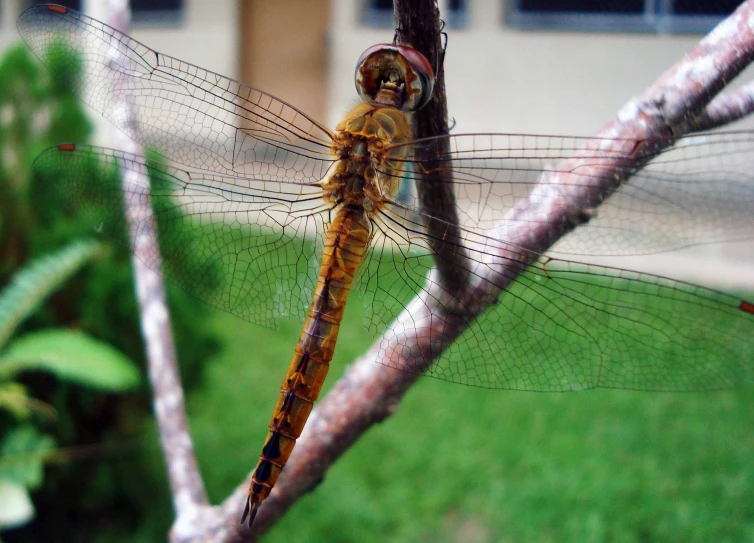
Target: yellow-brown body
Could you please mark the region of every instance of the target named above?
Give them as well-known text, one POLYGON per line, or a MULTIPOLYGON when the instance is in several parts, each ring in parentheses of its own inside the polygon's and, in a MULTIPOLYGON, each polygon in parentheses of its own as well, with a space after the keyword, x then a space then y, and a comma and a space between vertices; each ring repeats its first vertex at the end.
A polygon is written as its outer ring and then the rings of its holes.
POLYGON ((270 493, 291 453, 324 383, 333 354, 348 294, 370 240, 372 232, 370 215, 377 212, 386 200, 392 198, 398 189, 402 177, 383 173, 392 170, 391 158, 405 155, 406 149, 401 144, 410 140, 411 134, 406 114, 396 108, 364 103, 355 107, 337 127, 333 153, 341 159, 321 183, 324 200, 336 210, 326 236, 318 282, 303 330, 281 388, 280 395, 269 425, 269 431, 252 479, 244 519, 248 514, 251 525, 259 506, 270 493))

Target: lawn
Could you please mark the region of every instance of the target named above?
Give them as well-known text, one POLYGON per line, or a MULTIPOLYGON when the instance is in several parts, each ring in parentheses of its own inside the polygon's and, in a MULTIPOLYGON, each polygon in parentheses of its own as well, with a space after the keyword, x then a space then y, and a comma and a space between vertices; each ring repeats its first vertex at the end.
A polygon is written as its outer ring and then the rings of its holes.
MULTIPOLYGON (((604 390, 567 393, 492 391, 424 378, 410 391, 395 416, 370 431, 328 473, 320 487, 300 501, 266 536, 264 541, 333 542, 431 541, 436 542, 535 542, 736 541, 754 540, 754 434, 750 430, 754 412, 754 389, 750 385, 736 390, 693 393, 656 393, 604 390)), ((299 333, 298 323, 286 321, 278 332, 251 325, 218 311, 212 321, 226 340, 226 352, 210 362, 203 386, 188 398, 193 436, 212 502, 222 501, 255 464, 277 392, 299 333)), ((151 445, 143 445, 156 486, 142 525, 128 528, 133 541, 161 541, 171 520, 163 466, 151 431, 151 445)), ((329 385, 336 381, 349 361, 365 350, 371 341, 363 327, 363 301, 354 296, 346 313, 329 385)))

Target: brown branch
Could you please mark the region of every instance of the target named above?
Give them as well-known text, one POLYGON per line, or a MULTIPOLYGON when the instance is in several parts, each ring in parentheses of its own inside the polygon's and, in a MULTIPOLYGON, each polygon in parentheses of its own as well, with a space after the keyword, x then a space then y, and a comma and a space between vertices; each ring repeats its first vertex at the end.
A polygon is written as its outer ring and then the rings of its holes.
MULTIPOLYGON (((466 295, 492 304, 528 262, 524 254, 536 255, 547 249, 625 181, 626 157, 635 157, 637 169, 644 165, 660 150, 673 144, 676 138, 697 129, 705 115, 713 119, 717 106, 707 107, 712 98, 754 58, 754 33, 746 24, 754 15, 754 0, 749 0, 642 95, 630 101, 597 136, 612 140, 612 151, 624 157, 622 161, 595 162, 593 150, 587 150, 557 167, 558 172, 543 180, 534 197, 523 201, 511 212, 513 220, 536 216, 539 220, 525 222, 531 227, 510 232, 489 232, 495 246, 504 247, 513 244, 530 252, 518 250, 515 254, 499 253, 494 261, 488 263, 487 281, 481 281, 479 287, 465 287, 466 295), (579 171, 579 183, 569 182, 568 172, 579 171), (588 172, 594 182, 587 186, 582 182, 588 172)), ((444 349, 467 327, 469 314, 443 314, 436 293, 418 296, 364 355, 350 366, 343 377, 315 409, 276 487, 261 508, 252 535, 237 524, 239 507, 247 493, 248 480, 241 484, 221 507, 208 509, 193 538, 181 541, 242 541, 254 539, 265 531, 299 498, 316 487, 326 471, 368 428, 392 414, 402 397, 419 377, 378 363, 388 351, 387 364, 419 369, 417 360, 429 360, 439 351, 435 339, 441 336, 444 349), (403 330, 402 344, 407 344, 405 334, 410 333, 415 347, 409 355, 408 350, 400 348, 392 327, 403 322, 413 323, 403 330)), ((422 203, 443 217, 453 197, 447 194, 423 196, 422 203)), ((415 8, 407 12, 431 18, 432 11, 415 8)), ((401 19, 400 31, 405 32, 411 26, 401 19)), ((425 189, 430 192, 445 183, 430 184, 425 189)), ((473 309, 477 315, 486 306, 480 305, 473 309)), ((444 285, 455 283, 446 276, 444 285)), ((441 121, 436 129, 445 130, 441 121)), ((426 28, 437 29, 431 22, 426 28)), ((436 43, 436 36, 427 42, 436 43)))
MULTIPOLYGON (((134 278, 140 311, 142 333, 146 348, 148 373, 153 392, 154 410, 158 425, 163 453, 166 461, 178 527, 194 523, 186 520, 195 518, 198 507, 209 503, 200 474, 188 428, 188 421, 185 411, 183 389, 181 384, 163 280, 159 273, 143 264, 151 259, 141 255, 159 255, 156 224, 148 201, 140 198, 124 198, 126 216, 129 226, 129 235, 132 247, 134 278)), ((128 32, 130 17, 127 0, 108 0, 106 6, 110 25, 123 32, 128 32)), ((139 190, 128 190, 129 185, 148 186, 147 180, 138 181, 130 176, 137 173, 133 171, 125 170, 122 182, 125 194, 139 190)), ((118 132, 121 141, 119 147, 128 153, 139 154, 138 145, 118 132)), ((120 96, 124 110, 128 111, 128 99, 124 96, 120 96)), ((115 88, 129 88, 126 84, 115 88)), ((114 49, 111 54, 118 55, 114 49)))
MULTIPOLYGON (((430 0, 395 0, 394 5, 397 43, 410 45, 423 54, 431 63, 435 72, 435 84, 432 98, 426 106, 412 116, 412 129, 414 139, 439 136, 448 134, 447 115, 447 102, 444 77, 444 53, 441 32, 442 24, 437 2, 430 0)), ((441 257, 436 261, 445 290, 456 292, 467 284, 469 267, 467 257, 461 246, 444 243, 437 240, 447 239, 461 239, 453 186, 449 168, 438 168, 439 164, 427 161, 423 164, 430 173, 417 180, 417 190, 420 206, 428 217, 440 217, 442 221, 429 220, 426 226, 429 234, 428 240, 434 252, 441 257)), ((441 140, 433 151, 440 155, 448 155, 449 143, 441 140)))

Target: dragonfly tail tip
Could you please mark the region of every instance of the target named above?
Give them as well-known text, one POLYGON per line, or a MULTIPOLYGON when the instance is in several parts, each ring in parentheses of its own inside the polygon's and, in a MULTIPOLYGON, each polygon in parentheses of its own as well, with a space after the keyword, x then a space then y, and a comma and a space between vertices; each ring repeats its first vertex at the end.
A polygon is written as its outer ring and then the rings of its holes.
POLYGON ((247 523, 248 528, 251 528, 256 517, 259 506, 259 504, 255 499, 253 503, 251 497, 246 501, 245 507, 240 521, 241 524, 247 523))

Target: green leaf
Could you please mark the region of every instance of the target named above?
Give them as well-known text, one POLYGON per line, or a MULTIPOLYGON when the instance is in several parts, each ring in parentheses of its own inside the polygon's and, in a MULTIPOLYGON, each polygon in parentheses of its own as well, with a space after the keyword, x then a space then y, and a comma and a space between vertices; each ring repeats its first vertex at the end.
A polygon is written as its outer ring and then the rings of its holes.
POLYGON ((135 363, 111 346, 76 330, 46 330, 29 334, 12 342, 0 358, 0 378, 7 378, 22 370, 44 370, 52 373, 59 379, 103 390, 116 391, 134 389, 140 384, 141 374, 135 363))
POLYGON ((27 489, 25 486, 5 480, 0 480, 0 529, 14 528, 25 524, 33 518, 35 512, 27 489))
POLYGON ((101 249, 102 245, 96 241, 86 240, 73 243, 53 254, 36 260, 15 274, 11 282, 0 294, 0 349, 4 346, 17 326, 34 311, 43 300, 58 288, 85 263, 96 255, 101 249))
POLYGON ((29 417, 31 413, 31 408, 29 404, 29 398, 27 394, 26 389, 23 385, 11 382, 0 385, 0 408, 7 410, 18 419, 24 419, 29 417))
POLYGON ((19 383, 11 382, 0 383, 0 409, 4 409, 9 412, 18 420, 24 420, 29 418, 33 414, 37 414, 48 419, 53 419, 57 416, 54 408, 49 404, 43 401, 33 398, 29 396, 25 387, 19 383))
POLYGON ((40 434, 33 426, 25 425, 11 430, 0 445, 0 481, 4 480, 23 485, 31 489, 39 487, 43 479, 43 465, 45 458, 45 454, 53 449, 55 442, 50 436, 40 434))

